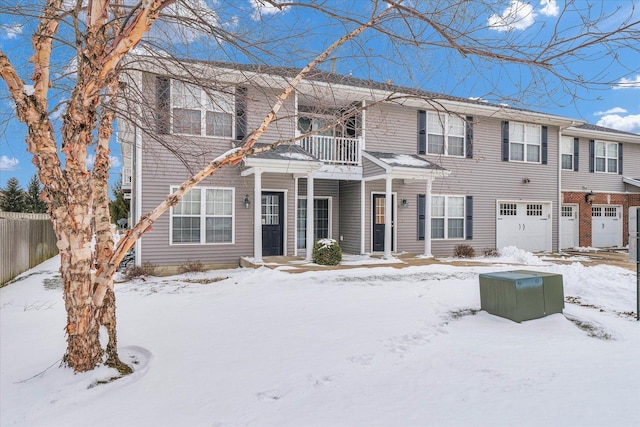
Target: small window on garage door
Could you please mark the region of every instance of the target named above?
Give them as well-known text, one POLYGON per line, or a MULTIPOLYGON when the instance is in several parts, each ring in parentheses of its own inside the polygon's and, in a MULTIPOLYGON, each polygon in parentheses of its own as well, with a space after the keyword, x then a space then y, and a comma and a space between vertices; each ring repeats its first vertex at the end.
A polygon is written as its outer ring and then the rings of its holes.
POLYGON ((526 211, 526 215, 529 216, 541 217, 543 215, 543 211, 542 204, 527 204, 526 211))
POLYGON ((503 216, 516 216, 517 214, 517 204, 513 203, 501 203, 500 206, 500 215, 503 216))

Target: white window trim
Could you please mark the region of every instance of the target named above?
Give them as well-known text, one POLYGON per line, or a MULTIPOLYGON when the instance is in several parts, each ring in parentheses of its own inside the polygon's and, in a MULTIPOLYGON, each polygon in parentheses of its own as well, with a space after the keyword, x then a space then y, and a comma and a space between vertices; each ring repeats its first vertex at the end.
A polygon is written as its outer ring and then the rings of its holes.
POLYGON ((511 121, 509 124, 509 161, 512 162, 524 163, 541 164, 542 160, 542 126, 528 123, 511 121), (512 137, 513 125, 517 124, 524 126, 524 141, 513 141, 512 137), (531 161, 527 160, 527 151, 528 146, 538 146, 538 161, 531 161), (528 142, 527 133, 528 135, 527 129, 535 126, 538 130, 538 139, 537 143, 528 142), (513 144, 523 145, 523 160, 513 159, 513 144))
POLYGON ((563 136, 560 145, 560 166, 563 171, 573 171, 575 166, 574 145, 574 138, 572 137, 563 136), (568 168, 563 167, 562 159, 564 155, 569 155, 571 158, 571 166, 568 168), (570 141, 569 148, 569 152, 563 151, 563 141, 570 141))
MULTIPOLYGON (((169 246, 214 246, 235 244, 235 239, 236 235, 235 230, 236 208, 235 191, 235 187, 219 187, 209 186, 201 187, 197 186, 188 191, 201 190, 201 195, 200 202, 201 206, 199 215, 200 219, 200 242, 173 243, 173 220, 174 216, 173 211, 174 207, 172 206, 169 213, 169 246), (211 189, 224 190, 230 190, 232 193, 232 211, 231 215, 232 221, 231 229, 232 233, 232 237, 230 242, 206 242, 206 218, 215 216, 213 215, 206 215, 206 191, 211 189)), ((170 186, 170 193, 174 192, 180 187, 176 186, 170 186)))
MULTIPOLYGON (((175 132, 173 120, 174 115, 173 112, 174 108, 180 108, 174 106, 175 96, 176 91, 175 87, 175 83, 179 79, 170 78, 170 110, 171 114, 169 116, 171 134, 175 135, 193 137, 198 137, 214 139, 232 140, 235 139, 236 133, 236 124, 235 93, 232 95, 233 111, 227 112, 223 110, 208 110, 205 108, 200 108, 201 115, 200 119, 201 123, 200 129, 201 133, 197 135, 184 133, 175 132), (225 136, 207 135, 206 130, 206 113, 207 111, 228 113, 231 114, 231 136, 227 137, 225 136)), ((200 102, 202 106, 207 104, 206 96, 209 94, 200 86, 201 94, 201 98, 200 102)), ((209 89, 210 93, 213 94, 216 92, 221 93, 225 93, 214 89, 209 89)), ((182 83, 194 86, 198 86, 192 83, 182 81, 182 83)))
MULTIPOLYGON (((430 206, 433 210, 433 197, 445 197, 444 213, 445 213, 444 217, 438 216, 437 217, 430 213, 430 219, 445 219, 444 228, 444 238, 440 238, 434 237, 433 228, 431 228, 431 239, 433 240, 442 241, 446 240, 451 241, 458 241, 466 239, 466 234, 467 230, 466 225, 466 196, 462 195, 454 195, 432 194, 430 206), (449 198, 461 198, 463 202, 463 213, 462 217, 452 217, 451 219, 463 219, 463 232, 462 237, 458 237, 452 238, 448 237, 448 222, 450 218, 448 214, 448 202, 449 198)), ((428 226, 432 227, 431 222, 428 226)))
POLYGON ((444 156, 462 158, 466 157, 467 144, 466 131, 466 121, 459 116, 448 113, 444 113, 436 111, 426 111, 426 139, 425 154, 434 156, 444 156), (429 136, 430 134, 429 130, 430 116, 436 115, 439 125, 441 125, 443 132, 442 134, 431 133, 433 135, 443 136, 443 153, 429 153, 429 136), (463 140, 462 155, 453 154, 449 154, 449 136, 462 137, 463 140), (449 120, 451 116, 455 116, 463 121, 463 130, 462 135, 449 135, 449 120))
POLYGON ((596 140, 594 143, 594 152, 593 167, 594 173, 619 174, 620 166, 619 157, 620 143, 617 142, 603 141, 596 140), (597 158, 605 158, 605 171, 597 171, 597 158), (616 154, 617 153, 616 157, 608 157, 608 146, 614 144, 617 146, 616 154), (605 156, 597 156, 597 144, 604 144, 605 148, 605 156), (616 163, 616 172, 609 172, 609 165, 608 160, 615 159, 616 163))
MULTIPOLYGON (((314 196, 314 200, 323 200, 328 199, 328 238, 332 239, 332 218, 333 215, 332 210, 332 196, 314 196)), ((299 232, 298 231, 298 200, 308 200, 306 195, 303 196, 298 196, 296 201, 295 212, 295 239, 295 244, 296 250, 304 251, 308 248, 297 248, 299 232)), ((314 217, 315 220, 315 214, 314 217)))

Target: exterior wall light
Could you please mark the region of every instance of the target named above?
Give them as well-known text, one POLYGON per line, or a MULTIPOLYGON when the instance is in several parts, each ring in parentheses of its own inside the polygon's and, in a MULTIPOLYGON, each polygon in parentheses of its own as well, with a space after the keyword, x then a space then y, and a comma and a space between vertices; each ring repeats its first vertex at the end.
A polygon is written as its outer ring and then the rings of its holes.
POLYGON ((249 198, 248 193, 244 198, 244 205, 245 209, 249 209, 251 204, 251 202, 249 198))
POLYGON ((402 207, 407 208, 408 208, 409 204, 409 201, 406 199, 402 199, 402 207))
POLYGON ((592 205, 594 200, 594 195, 593 191, 588 192, 590 193, 585 194, 585 201, 588 205, 592 205))

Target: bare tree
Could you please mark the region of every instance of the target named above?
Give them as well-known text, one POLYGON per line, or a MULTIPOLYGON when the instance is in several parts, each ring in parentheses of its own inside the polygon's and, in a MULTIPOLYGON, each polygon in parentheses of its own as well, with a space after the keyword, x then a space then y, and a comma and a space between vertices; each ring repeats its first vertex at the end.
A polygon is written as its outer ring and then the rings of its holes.
MULTIPOLYGON (((257 148, 255 144, 278 115, 280 109, 299 83, 331 55, 348 57, 363 68, 385 63, 377 60, 380 56, 411 72, 410 62, 435 50, 446 49, 467 59, 471 69, 518 66, 530 73, 530 86, 553 92, 557 87, 572 92, 576 86, 593 87, 615 83, 617 76, 596 72, 587 76, 572 65, 595 55, 613 54, 612 61, 623 62, 615 54, 622 51, 636 53, 640 42, 638 21, 632 13, 601 31, 599 24, 616 14, 578 8, 570 0, 560 10, 554 26, 539 30, 534 41, 508 28, 515 23, 507 17, 492 24, 477 18, 491 12, 495 2, 371 0, 330 4, 324 1, 295 2, 256 0, 255 21, 244 27, 227 25, 220 19, 225 8, 247 14, 250 10, 239 8, 234 1, 219 1, 213 10, 202 0, 145 0, 134 3, 118 0, 75 1, 47 0, 44 5, 4 5, 7 16, 37 20, 32 39, 32 85, 27 84, 6 52, 0 51, 0 73, 16 106, 15 115, 27 128, 26 148, 32 155, 44 188, 44 197, 58 237, 67 321, 67 350, 64 361, 76 371, 91 370, 103 361, 125 373, 131 369, 118 360, 113 276, 124 255, 155 221, 193 187, 222 167, 236 165, 246 157, 271 148, 278 144, 257 148), (170 41, 179 40, 172 52, 190 53, 189 47, 195 36, 207 35, 210 49, 219 60, 245 57, 261 61, 285 61, 285 55, 307 64, 291 77, 259 127, 248 134, 240 147, 225 153, 188 178, 155 209, 143 216, 114 249, 108 206, 109 147, 126 54, 142 45, 164 58, 167 73, 184 76, 190 69, 184 61, 172 56, 170 41), (335 39, 318 49, 301 50, 299 41, 310 29, 274 19, 258 19, 263 12, 305 10, 319 19, 319 29, 333 24, 335 39), (110 336, 105 355, 98 339, 99 326, 106 326, 110 336), (389 50, 377 51, 364 35, 365 30, 376 41, 387 40, 389 50), (563 26, 565 13, 579 16, 584 26, 563 26), (93 148, 96 158, 92 172, 87 168, 87 158, 93 148), (64 72, 75 74, 71 85, 65 87, 64 72), (490 25, 502 25, 506 31, 487 32, 490 25), (51 71, 58 64, 65 71, 55 75, 51 71), (58 129, 55 118, 61 114, 62 124, 58 129), (91 250, 91 238, 96 235, 95 250, 91 250), (287 44, 287 36, 295 36, 287 44)), ((409 89, 399 97, 392 93, 384 101, 400 102, 410 96, 431 99, 423 92, 413 95, 409 89)), ((206 86, 207 82, 193 73, 192 79, 206 86)))

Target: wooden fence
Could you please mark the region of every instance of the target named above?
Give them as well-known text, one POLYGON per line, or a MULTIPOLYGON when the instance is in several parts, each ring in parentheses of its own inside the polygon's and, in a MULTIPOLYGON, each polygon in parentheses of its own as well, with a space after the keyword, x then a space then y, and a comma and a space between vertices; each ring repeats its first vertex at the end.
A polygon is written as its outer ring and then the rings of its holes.
POLYGON ((57 254, 56 239, 52 224, 47 214, 32 214, 0 212, 0 287, 18 275, 57 254))

